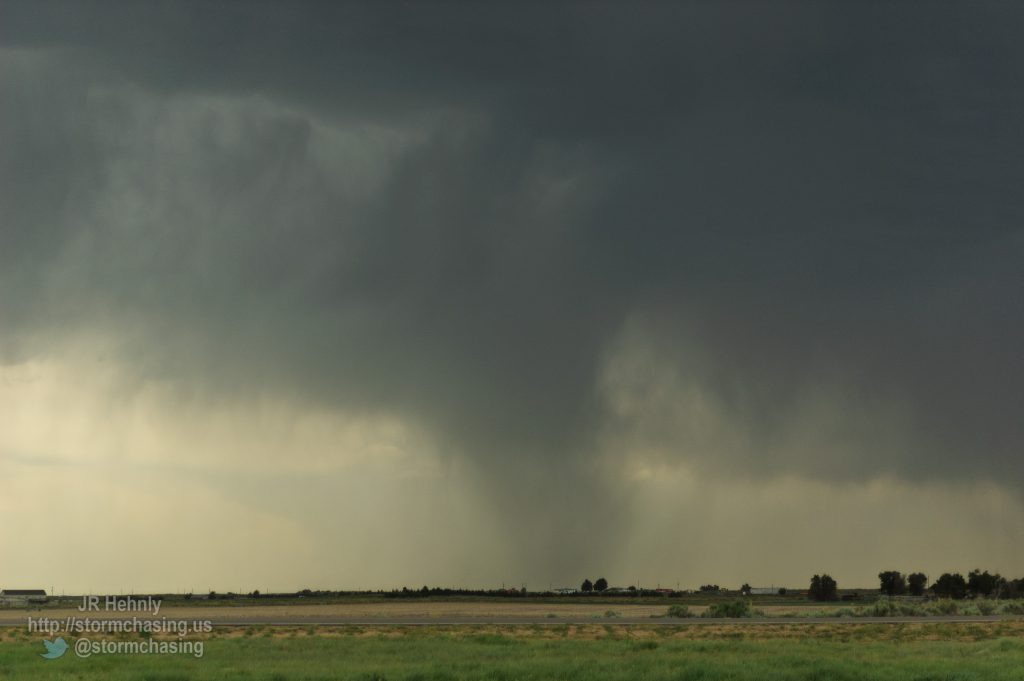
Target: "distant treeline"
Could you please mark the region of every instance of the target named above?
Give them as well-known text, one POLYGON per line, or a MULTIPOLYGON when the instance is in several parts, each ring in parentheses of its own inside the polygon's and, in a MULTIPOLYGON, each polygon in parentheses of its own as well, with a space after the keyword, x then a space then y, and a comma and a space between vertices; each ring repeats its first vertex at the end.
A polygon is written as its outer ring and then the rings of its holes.
POLYGON ((529 590, 525 587, 519 588, 514 587, 495 589, 476 589, 422 586, 418 588, 401 587, 401 589, 356 591, 312 590, 306 589, 296 592, 261 593, 259 590, 247 593, 226 592, 222 593, 213 591, 201 595, 185 594, 184 599, 229 600, 243 598, 260 598, 264 599, 283 598, 314 598, 324 599, 345 597, 368 596, 399 599, 406 598, 419 598, 431 596, 496 597, 512 598, 574 595, 575 596, 664 596, 676 593, 687 593, 666 589, 651 589, 632 586, 626 588, 601 590, 559 589, 529 590))
MULTIPOLYGON (((664 588, 610 587, 605 578, 594 580, 585 579, 580 586, 541 590, 528 590, 526 586, 495 589, 473 589, 423 586, 419 588, 409 588, 369 591, 338 591, 305 589, 292 593, 218 593, 213 591, 203 595, 185 594, 185 599, 286 598, 334 598, 350 596, 372 596, 397 599, 435 596, 448 597, 497 597, 512 598, 528 596, 613 596, 664 597, 698 593, 710 595, 727 594, 751 595, 753 590, 748 583, 734 591, 712 584, 701 585, 698 590, 676 590, 664 588)), ((929 587, 928 576, 920 572, 906 574, 895 570, 884 571, 878 574, 880 594, 891 597, 898 596, 930 597, 956 599, 975 598, 1009 599, 1024 598, 1024 579, 1006 579, 999 574, 975 569, 965 578, 961 573, 943 573, 929 587)), ((859 592, 840 594, 839 585, 829 574, 814 574, 805 595, 810 599, 820 601, 859 600, 861 596, 859 592)), ((777 588, 773 593, 782 596, 801 595, 805 592, 777 588)))
MULTIPOLYGON (((917 597, 932 596, 938 598, 961 599, 972 598, 1013 599, 1024 597, 1024 579, 1006 579, 999 574, 976 569, 970 572, 965 579, 961 573, 944 573, 928 586, 928 576, 920 572, 907 574, 894 570, 884 571, 878 574, 880 593, 890 597, 907 595, 917 597)), ((812 576, 808 594, 809 599, 821 601, 831 601, 840 600, 837 582, 830 576, 826 574, 812 576)))
MULTIPOLYGON (((959 573, 944 573, 927 589, 936 597, 959 599, 970 597, 979 598, 1011 599, 1024 597, 1024 578, 1016 579, 1008 579, 998 574, 976 569, 970 572, 966 579, 959 573)), ((903 595, 922 596, 926 595, 927 576, 922 573, 913 573, 906 575, 897 571, 886 571, 879 574, 881 593, 890 596, 903 595)))

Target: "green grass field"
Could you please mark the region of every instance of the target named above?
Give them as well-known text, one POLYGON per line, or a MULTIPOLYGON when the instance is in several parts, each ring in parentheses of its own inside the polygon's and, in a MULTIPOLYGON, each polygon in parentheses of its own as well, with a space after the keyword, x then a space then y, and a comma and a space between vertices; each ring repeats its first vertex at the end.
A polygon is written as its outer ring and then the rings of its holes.
POLYGON ((252 629, 207 637, 203 657, 130 655, 77 658, 71 650, 61 659, 46 661, 37 656, 43 649, 39 639, 22 634, 6 637, 0 645, 0 680, 140 680, 149 681, 226 680, 261 681, 359 679, 420 680, 475 679, 648 679, 850 680, 854 679, 982 681, 1024 680, 1024 638, 1019 625, 989 625, 848 625, 840 627, 797 625, 777 629, 725 627, 638 629, 610 626, 497 629, 452 628, 313 631, 252 629))

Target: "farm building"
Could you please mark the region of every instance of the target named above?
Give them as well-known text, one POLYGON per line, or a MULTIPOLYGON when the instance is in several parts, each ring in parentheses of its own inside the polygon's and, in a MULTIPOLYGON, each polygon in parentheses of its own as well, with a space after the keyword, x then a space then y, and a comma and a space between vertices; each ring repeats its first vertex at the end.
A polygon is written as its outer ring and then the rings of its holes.
POLYGON ((753 587, 749 590, 751 595, 777 595, 779 592, 779 587, 769 586, 771 587, 753 587))
POLYGON ((23 590, 13 589, 0 590, 0 604, 11 606, 24 606, 33 603, 45 603, 47 599, 46 591, 41 589, 27 589, 23 590))

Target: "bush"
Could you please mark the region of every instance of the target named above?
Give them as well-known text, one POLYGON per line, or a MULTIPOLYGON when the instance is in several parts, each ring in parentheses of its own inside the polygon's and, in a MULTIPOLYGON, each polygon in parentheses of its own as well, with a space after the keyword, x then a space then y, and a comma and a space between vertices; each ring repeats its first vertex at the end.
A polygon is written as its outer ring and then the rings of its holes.
POLYGON ((682 618, 689 618, 694 616, 692 612, 690 611, 688 606, 676 604, 669 607, 666 615, 667 617, 682 618))
POLYGON ((954 615, 959 614, 960 610, 959 604, 955 601, 950 599, 942 599, 931 604, 929 608, 933 613, 943 615, 954 615))
POLYGON ((702 617, 709 618, 743 618, 752 616, 750 605, 747 601, 738 600, 721 603, 717 603, 710 607, 702 615, 702 617))
POLYGON ((1018 601, 1011 602, 1006 602, 1001 604, 998 610, 999 614, 1024 615, 1024 602, 1018 601))
POLYGON ((870 606, 858 612, 862 616, 871 617, 922 616, 927 616, 929 613, 928 609, 919 604, 904 602, 883 600, 879 600, 870 606))
POLYGON ((901 602, 894 605, 892 614, 900 616, 925 616, 928 614, 921 605, 913 603, 907 603, 901 602))

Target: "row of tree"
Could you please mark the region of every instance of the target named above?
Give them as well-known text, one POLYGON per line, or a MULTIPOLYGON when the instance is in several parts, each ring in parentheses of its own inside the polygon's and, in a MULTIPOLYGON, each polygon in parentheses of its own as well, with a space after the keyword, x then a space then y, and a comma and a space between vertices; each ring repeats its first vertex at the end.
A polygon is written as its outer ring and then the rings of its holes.
MULTIPOLYGON (((962 599, 968 597, 1015 598, 1024 597, 1024 578, 1012 580, 1004 578, 1000 574, 976 569, 969 573, 966 579, 959 573, 943 573, 929 589, 936 596, 945 598, 962 599)), ((897 571, 886 571, 879 574, 880 588, 883 594, 890 596, 908 594, 914 596, 923 596, 926 590, 927 576, 922 573, 913 573, 905 575, 897 571)))
POLYGON ((896 571, 885 571, 878 574, 881 593, 889 596, 900 595, 908 593, 913 596, 923 596, 927 587, 927 576, 923 573, 917 572, 906 575, 896 571))
MULTIPOLYGON (((959 573, 944 573, 931 585, 930 590, 933 595, 942 598, 963 599, 968 597, 1003 598, 1024 598, 1024 579, 1009 580, 996 573, 976 569, 970 572, 966 579, 959 573)), ((899 595, 924 596, 929 589, 927 576, 920 572, 905 574, 898 571, 891 570, 882 572, 878 575, 881 593, 890 597, 899 595)), ((839 600, 837 583, 830 575, 825 574, 812 576, 808 594, 809 598, 820 601, 830 601, 839 600)))
MULTIPOLYGON (((1004 598, 1024 598, 1024 578, 1012 580, 1004 578, 1000 574, 977 570, 971 571, 966 578, 959 573, 943 573, 929 588, 927 575, 920 572, 905 574, 892 569, 878 574, 881 593, 890 597, 900 595, 923 596, 929 591, 936 597, 958 599, 969 597, 1004 598)), ((525 586, 521 589, 481 590, 443 588, 422 586, 422 589, 403 589, 389 592, 377 592, 387 597, 435 595, 482 595, 523 596, 527 594, 525 586)), ((839 601, 837 581, 828 574, 815 574, 811 579, 808 595, 813 601, 839 601)), ((602 577, 594 581, 585 578, 579 589, 584 593, 602 593, 609 589, 608 581, 602 577)), ((313 592, 307 589, 296 594, 302 596, 330 596, 356 592, 313 592)), ((700 585, 699 591, 703 593, 721 593, 726 591, 716 584, 700 585)), ((662 595, 661 591, 640 591, 631 585, 627 591, 635 593, 662 595)), ((235 598, 236 594, 219 595, 211 591, 209 598, 235 598)), ((750 584, 744 584, 739 592, 748 596, 751 592, 750 584)), ((778 595, 786 595, 786 589, 779 588, 778 595)), ((252 597, 260 597, 260 592, 248 594, 252 597)))

